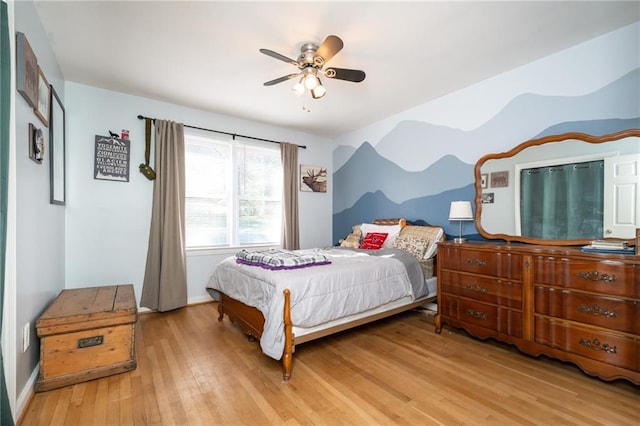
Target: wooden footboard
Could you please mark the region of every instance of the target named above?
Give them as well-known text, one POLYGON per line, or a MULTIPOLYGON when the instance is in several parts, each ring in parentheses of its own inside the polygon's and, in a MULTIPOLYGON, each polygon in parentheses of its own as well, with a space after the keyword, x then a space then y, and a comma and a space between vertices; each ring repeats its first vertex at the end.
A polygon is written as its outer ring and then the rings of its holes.
MULTIPOLYGON (((225 312, 232 322, 238 324, 246 335, 252 340, 261 338, 264 327, 265 318, 259 310, 234 299, 220 292, 220 299, 218 307, 219 316, 217 320, 222 321, 225 312)), ((371 322, 415 308, 427 302, 436 299, 434 298, 421 300, 364 318, 357 319, 350 322, 327 328, 301 337, 298 343, 302 343, 371 322)), ((290 302, 290 290, 286 288, 283 292, 284 302, 284 309, 283 316, 285 343, 282 358, 283 378, 286 382, 290 379, 292 368, 294 347, 293 325, 291 321, 290 302)))
MULTIPOLYGON (((257 309, 247 305, 220 292, 220 300, 218 306, 218 320, 222 321, 225 313, 231 322, 239 325, 243 332, 247 335, 250 340, 260 339, 263 333, 265 320, 263 314, 257 309)), ((291 377, 293 350, 293 340, 291 319, 290 312, 290 292, 287 288, 284 292, 285 305, 284 303, 284 321, 285 343, 282 359, 283 371, 283 377, 285 381, 291 377)))
POLYGON ((217 320, 222 321, 224 314, 227 314, 231 322, 238 324, 246 335, 252 340, 259 339, 262 335, 265 320, 261 312, 256 308, 249 306, 222 293, 220 293, 221 298, 218 307, 219 316, 217 320))

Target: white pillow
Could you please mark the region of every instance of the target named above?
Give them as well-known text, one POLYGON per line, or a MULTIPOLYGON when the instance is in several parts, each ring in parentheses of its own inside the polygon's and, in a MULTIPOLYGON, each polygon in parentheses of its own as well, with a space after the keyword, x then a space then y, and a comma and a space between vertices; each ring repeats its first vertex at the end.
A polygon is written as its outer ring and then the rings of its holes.
POLYGON ((430 243, 425 253, 424 258, 426 260, 432 257, 436 254, 437 246, 437 244, 441 239, 445 231, 441 228, 437 231, 436 235, 430 243))
POLYGON ((402 228, 401 224, 393 225, 379 225, 364 223, 361 226, 362 235, 365 236, 369 233, 375 232, 378 233, 387 233, 388 235, 382 246, 384 248, 393 248, 395 240, 402 228))

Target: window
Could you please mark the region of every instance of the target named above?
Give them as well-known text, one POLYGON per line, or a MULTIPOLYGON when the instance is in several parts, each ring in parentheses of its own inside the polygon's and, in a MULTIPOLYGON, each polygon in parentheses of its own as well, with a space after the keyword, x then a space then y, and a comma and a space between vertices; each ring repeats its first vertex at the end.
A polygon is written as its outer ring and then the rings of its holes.
POLYGON ((185 133, 186 215, 186 248, 214 247, 279 244, 281 236, 282 167, 279 146, 267 143, 259 144, 227 140, 189 131, 185 133))

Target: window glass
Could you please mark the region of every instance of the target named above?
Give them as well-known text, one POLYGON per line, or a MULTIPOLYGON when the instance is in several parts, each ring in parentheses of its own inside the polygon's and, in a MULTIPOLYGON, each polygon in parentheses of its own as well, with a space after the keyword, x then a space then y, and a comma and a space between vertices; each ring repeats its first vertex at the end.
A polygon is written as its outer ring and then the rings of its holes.
POLYGON ((186 154, 186 247, 206 247, 279 244, 281 231, 282 170, 279 147, 240 143, 236 141, 221 141, 214 138, 185 134, 186 154))

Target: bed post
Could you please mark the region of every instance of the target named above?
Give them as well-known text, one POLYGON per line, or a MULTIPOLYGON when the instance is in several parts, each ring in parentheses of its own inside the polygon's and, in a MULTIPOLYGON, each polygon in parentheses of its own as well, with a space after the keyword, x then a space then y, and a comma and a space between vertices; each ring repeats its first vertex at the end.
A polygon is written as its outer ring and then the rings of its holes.
POLYGON ((288 381, 291 375, 292 364, 293 342, 292 328, 290 308, 290 290, 286 289, 283 291, 284 295, 284 327, 285 345, 282 359, 283 367, 283 377, 284 381, 288 381))
POLYGON ((222 321, 224 317, 224 310, 222 298, 221 299, 218 303, 218 312, 219 316, 218 317, 218 321, 222 321))

